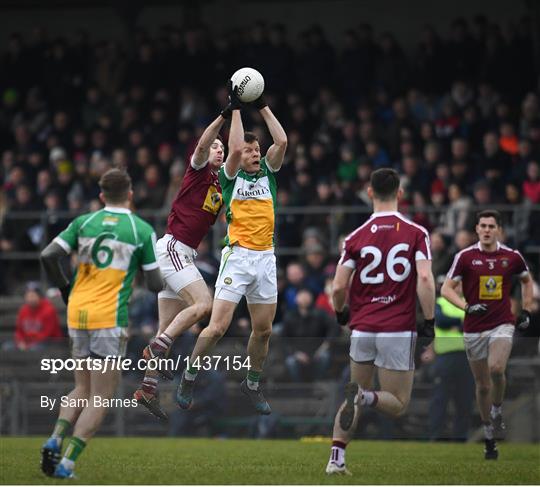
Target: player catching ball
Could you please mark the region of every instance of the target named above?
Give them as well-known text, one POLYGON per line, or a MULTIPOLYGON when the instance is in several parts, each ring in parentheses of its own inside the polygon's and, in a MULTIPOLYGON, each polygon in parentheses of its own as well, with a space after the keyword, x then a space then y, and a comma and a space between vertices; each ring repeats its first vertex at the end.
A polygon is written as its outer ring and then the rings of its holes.
POLYGON ((514 330, 514 318, 512 314, 510 297, 512 276, 518 275, 521 281, 522 310, 516 322, 518 329, 526 329, 530 323, 530 311, 533 305, 533 284, 526 262, 520 253, 500 243, 501 219, 499 212, 492 210, 485 210, 477 214, 476 232, 479 238, 477 243, 463 250, 456 255, 440 293, 449 301, 466 312, 464 323, 464 344, 476 385, 476 399, 484 427, 485 441, 485 459, 498 459, 496 440, 504 437, 506 427, 502 418, 502 405, 506 385, 505 372, 512 345, 514 330), (463 297, 457 291, 461 284, 463 297))
POLYGON ((167 362, 161 360, 166 357, 175 339, 196 323, 210 314, 212 303, 211 296, 201 274, 195 265, 196 250, 200 243, 216 220, 222 205, 222 191, 218 176, 218 172, 224 161, 224 146, 218 135, 220 130, 227 119, 231 117, 232 110, 229 105, 205 130, 198 142, 187 169, 178 193, 175 198, 168 218, 166 234, 156 244, 158 263, 165 282, 165 288, 158 294, 159 328, 157 335, 143 351, 144 359, 157 361, 154 366, 148 367, 141 386, 134 394, 134 398, 159 419, 168 419, 161 407, 156 393, 160 374, 168 379, 173 379, 173 372, 165 367, 167 362))
POLYGON ((287 145, 287 137, 281 125, 261 96, 253 102, 266 124, 273 140, 273 144, 261 159, 259 143, 255 134, 248 132, 244 133, 240 111, 241 105, 236 88, 230 83, 230 95, 232 107, 232 119, 228 145, 229 153, 226 161, 219 173, 219 179, 222 186, 228 224, 226 246, 223 250, 209 326, 202 331, 198 338, 188 366, 184 372, 175 398, 181 408, 188 409, 192 402, 194 385, 198 370, 198 362, 209 353, 230 326, 234 311, 242 296, 246 296, 252 328, 247 350, 251 366, 241 386, 241 390, 249 397, 258 413, 270 414, 271 410, 260 389, 259 384, 268 348, 277 301, 276 259, 274 253, 274 238, 276 195, 277 189, 275 175, 282 165, 287 145))
POLYGON ((348 324, 352 330, 350 352, 351 382, 345 387, 345 400, 336 415, 331 453, 326 469, 327 474, 350 474, 345 463, 345 448, 354 436, 361 406, 371 407, 395 417, 404 413, 410 400, 414 371, 414 354, 416 338, 416 295, 419 300, 425 320, 418 334, 429 342, 434 338, 435 285, 431 269, 431 255, 428 231, 402 216, 397 210, 402 191, 399 185, 399 175, 394 169, 381 168, 371 174, 368 194, 373 203, 374 212, 368 220, 345 239, 343 251, 334 277, 332 298, 338 321, 342 326, 348 324), (377 371, 381 390, 372 390, 375 370, 377 371), (345 304, 348 291, 350 304, 345 304))

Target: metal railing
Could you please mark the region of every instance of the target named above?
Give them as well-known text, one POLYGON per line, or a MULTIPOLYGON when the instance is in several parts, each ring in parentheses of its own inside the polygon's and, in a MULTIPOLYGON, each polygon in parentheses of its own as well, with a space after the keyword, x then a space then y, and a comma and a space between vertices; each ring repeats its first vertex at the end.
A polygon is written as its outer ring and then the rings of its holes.
MULTIPOLYGON (((281 233, 287 232, 287 224, 282 225, 282 219, 293 216, 315 217, 320 216, 323 223, 319 228, 321 235, 326 241, 328 254, 338 256, 340 238, 365 220, 373 210, 366 206, 291 206, 277 208, 276 213, 277 242, 276 251, 277 256, 297 256, 302 254, 303 250, 301 246, 292 247, 280 245, 281 233)), ((68 222, 79 215, 71 212, 62 211, 54 212, 43 211, 41 212, 8 212, 5 216, 5 222, 33 222, 35 250, 25 251, 18 249, 0 252, 0 261, 38 261, 40 251, 56 236, 49 233, 50 228, 60 220, 68 222)), ((540 242, 529 241, 530 217, 534 214, 540 215, 540 205, 512 205, 490 205, 489 208, 500 211, 505 222, 505 233, 515 247, 522 248, 525 252, 539 256, 533 260, 540 266, 540 242)), ((487 207, 472 206, 467 209, 454 209, 448 206, 442 207, 426 206, 428 207, 409 207, 401 211, 410 218, 416 214, 423 214, 431 221, 435 229, 440 228, 448 238, 452 238, 462 225, 463 220, 467 220, 468 230, 473 228, 475 213, 487 207)), ((149 222, 154 228, 158 237, 165 232, 168 210, 141 210, 136 213, 149 222)), ((209 236, 212 249, 215 255, 219 255, 226 229, 226 224, 223 213, 212 229, 209 236)), ((296 223, 295 231, 304 230, 307 226, 301 221, 296 223)))

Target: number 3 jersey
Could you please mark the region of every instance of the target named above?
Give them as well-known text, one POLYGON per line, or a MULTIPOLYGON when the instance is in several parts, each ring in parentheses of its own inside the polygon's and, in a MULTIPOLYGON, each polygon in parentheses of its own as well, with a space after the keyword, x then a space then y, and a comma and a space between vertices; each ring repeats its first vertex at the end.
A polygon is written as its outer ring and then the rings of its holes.
POLYGON ((128 209, 107 207, 99 211, 79 216, 62 232, 53 240, 69 253, 78 252, 78 267, 71 286, 67 312, 68 327, 79 329, 98 329, 128 326, 128 301, 132 291, 133 280, 139 267, 146 271, 158 268, 155 253, 156 236, 151 226, 128 209))
POLYGON ((415 262, 419 260, 431 260, 429 235, 425 228, 410 221, 398 212, 376 212, 368 220, 345 239, 343 252, 339 264, 343 265, 355 270, 349 292, 349 303, 351 315, 350 326, 353 330, 372 332, 416 331, 416 291, 417 275, 415 262))
POLYGON ((466 315, 464 322, 464 333, 474 333, 492 329, 502 324, 513 324, 514 320, 511 310, 510 294, 513 275, 526 276, 529 271, 525 261, 519 252, 503 245, 498 242, 495 252, 486 252, 482 250, 480 244, 478 243, 464 249, 456 255, 446 278, 462 282, 463 295, 468 304, 487 304, 488 310, 484 315, 466 315))

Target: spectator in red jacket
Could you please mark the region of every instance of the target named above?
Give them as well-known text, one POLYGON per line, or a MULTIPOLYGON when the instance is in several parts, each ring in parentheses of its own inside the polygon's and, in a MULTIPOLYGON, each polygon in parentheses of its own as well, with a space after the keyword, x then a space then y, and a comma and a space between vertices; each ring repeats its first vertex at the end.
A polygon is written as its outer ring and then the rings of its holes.
POLYGON ((532 161, 528 163, 527 170, 527 179, 524 181, 522 186, 524 197, 532 203, 536 204, 540 203, 540 167, 537 161, 532 161))
POLYGON ((16 324, 15 337, 15 344, 19 350, 35 350, 41 348, 49 339, 61 338, 63 335, 60 327, 58 314, 51 302, 44 297, 38 284, 34 282, 29 282, 26 287, 24 298, 25 302, 21 307, 18 313, 16 324))

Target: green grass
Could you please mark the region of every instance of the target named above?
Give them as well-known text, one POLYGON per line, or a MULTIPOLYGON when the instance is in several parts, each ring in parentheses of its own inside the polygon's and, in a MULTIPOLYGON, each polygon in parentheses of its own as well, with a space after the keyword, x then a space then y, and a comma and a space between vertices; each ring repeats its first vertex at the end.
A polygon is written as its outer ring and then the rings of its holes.
POLYGON ((329 454, 329 441, 309 442, 281 440, 226 440, 147 438, 97 438, 91 442, 80 458, 76 468, 77 480, 59 481, 43 476, 39 469, 39 450, 44 438, 13 438, 1 437, 0 442, 0 480, 2 484, 55 484, 59 483, 110 484, 442 484, 540 484, 540 449, 539 445, 513 444, 501 444, 499 461, 486 462, 483 458, 483 444, 446 444, 438 443, 354 441, 347 450, 347 464, 354 475, 350 477, 328 477, 323 473, 329 454))

